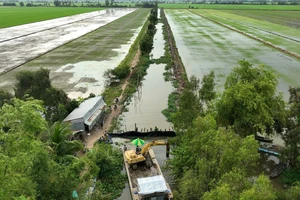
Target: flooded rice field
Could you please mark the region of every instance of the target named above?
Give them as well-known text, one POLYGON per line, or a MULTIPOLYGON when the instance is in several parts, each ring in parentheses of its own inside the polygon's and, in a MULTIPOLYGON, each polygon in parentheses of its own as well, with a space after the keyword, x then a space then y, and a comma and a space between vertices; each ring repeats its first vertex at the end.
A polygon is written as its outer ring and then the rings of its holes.
POLYGON ((90 14, 82 14, 69 17, 60 18, 60 19, 49 20, 32 24, 23 25, 10 28, 1 29, 0 36, 1 34, 0 49, 0 74, 27 62, 41 55, 66 43, 84 35, 134 11, 134 9, 110 9, 105 11, 93 12, 90 14))
POLYGON ((186 70, 188 76, 194 75, 200 79, 212 70, 214 70, 217 78, 217 88, 219 91, 223 89, 223 85, 226 77, 237 64, 237 61, 241 59, 246 59, 255 65, 263 64, 268 69, 278 74, 280 80, 279 81, 278 90, 284 93, 285 100, 288 100, 288 86, 300 86, 300 79, 298 78, 300 74, 300 60, 276 50, 234 31, 228 29, 192 13, 187 10, 166 10, 166 15, 173 32, 178 50, 186 70))
POLYGON ((12 88, 15 82, 15 77, 16 73, 22 70, 36 70, 42 67, 50 69, 50 77, 53 85, 58 88, 62 89, 68 93, 71 98, 85 97, 92 93, 99 95, 103 92, 104 86, 103 72, 109 69, 115 68, 124 59, 128 52, 131 45, 137 36, 149 13, 149 9, 138 9, 100 28, 66 44, 47 53, 21 66, 16 69, 6 73, 1 76, 0 89, 8 90, 12 92, 12 88))

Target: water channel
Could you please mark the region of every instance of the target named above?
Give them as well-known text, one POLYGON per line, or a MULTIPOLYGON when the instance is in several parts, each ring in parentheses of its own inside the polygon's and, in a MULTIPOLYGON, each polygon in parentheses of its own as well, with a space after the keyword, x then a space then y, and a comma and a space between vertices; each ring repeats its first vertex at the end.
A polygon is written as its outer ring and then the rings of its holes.
MULTIPOLYGON (((147 129, 154 128, 156 125, 159 129, 166 130, 172 129, 172 124, 166 121, 166 119, 161 112, 163 109, 167 108, 168 95, 174 90, 170 82, 165 82, 163 74, 165 71, 165 64, 151 64, 147 71, 147 75, 145 76, 139 89, 133 96, 130 103, 127 107, 129 110, 121 115, 122 120, 120 121, 122 125, 122 130, 134 130, 135 124, 139 129, 147 129)), ((154 43, 151 57, 155 59, 159 58, 164 55, 164 41, 162 29, 162 23, 158 23, 156 26, 157 31, 154 37, 154 43)), ((168 171, 164 167, 166 156, 166 146, 154 146, 153 149, 167 182, 172 185, 170 176, 168 176, 168 171)), ((126 186, 118 200, 127 200, 131 199, 130 188, 126 182, 126 186)), ((130 144, 131 139, 113 138, 113 142, 126 143, 128 148, 134 149, 134 146, 130 144)), ((143 138, 146 143, 154 140, 163 139, 168 139, 166 138, 155 138, 143 138)))

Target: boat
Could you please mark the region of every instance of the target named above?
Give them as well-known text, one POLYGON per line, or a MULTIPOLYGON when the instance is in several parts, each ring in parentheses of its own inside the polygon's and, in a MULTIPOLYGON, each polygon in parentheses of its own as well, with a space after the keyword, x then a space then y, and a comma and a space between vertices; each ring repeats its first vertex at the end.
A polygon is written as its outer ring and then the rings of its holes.
POLYGON ((146 132, 132 131, 126 131, 128 132, 111 133, 107 133, 109 136, 114 137, 158 137, 162 136, 167 137, 175 137, 176 135, 174 131, 150 131, 146 132))
POLYGON ((280 154, 278 152, 270 150, 265 148, 259 147, 258 150, 260 152, 267 153, 275 156, 279 156, 280 154))
POLYGON ((274 142, 272 141, 274 140, 266 137, 255 135, 255 139, 262 142, 270 143, 274 142))
POLYGON ((280 162, 280 163, 276 165, 272 172, 271 172, 269 176, 270 178, 274 178, 278 176, 286 169, 287 165, 286 163, 280 162))
POLYGON ((124 158, 124 162, 127 174, 132 200, 149 200, 147 199, 156 200, 173 200, 173 195, 169 185, 166 181, 163 175, 158 162, 155 156, 154 152, 150 147, 154 145, 167 145, 168 150, 168 143, 165 141, 158 141, 153 141, 145 145, 139 153, 134 150, 125 150, 123 154, 124 158))

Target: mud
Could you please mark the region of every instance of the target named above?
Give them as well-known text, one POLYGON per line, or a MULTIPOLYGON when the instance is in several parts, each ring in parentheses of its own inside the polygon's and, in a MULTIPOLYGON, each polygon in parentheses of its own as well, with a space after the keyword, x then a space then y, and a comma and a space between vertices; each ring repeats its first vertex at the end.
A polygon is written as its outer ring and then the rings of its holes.
POLYGON ((289 85, 294 86, 300 86, 300 81, 298 78, 300 74, 300 60, 279 51, 273 49, 261 43, 239 33, 219 25, 199 16, 193 14, 188 11, 182 10, 167 10, 166 12, 168 20, 172 28, 177 47, 188 76, 194 75, 200 79, 206 74, 213 70, 215 71, 218 91, 222 91, 226 77, 237 64, 237 61, 241 59, 247 59, 256 66, 260 64, 264 64, 266 68, 276 73, 279 77, 278 91, 283 92, 285 100, 288 100, 289 95, 287 89, 289 85))
POLYGON ((134 9, 110 9, 105 11, 94 12, 90 14, 82 14, 69 17, 60 18, 60 19, 49 20, 32 24, 18 26, 10 28, 1 29, 0 58, 0 75, 15 68, 27 62, 52 50, 64 44, 88 33, 117 19, 134 11, 134 9))

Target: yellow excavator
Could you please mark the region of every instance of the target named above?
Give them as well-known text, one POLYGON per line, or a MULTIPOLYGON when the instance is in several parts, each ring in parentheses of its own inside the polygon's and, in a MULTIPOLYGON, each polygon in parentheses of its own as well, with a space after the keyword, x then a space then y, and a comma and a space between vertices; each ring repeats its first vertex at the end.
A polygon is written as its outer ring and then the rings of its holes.
POLYGON ((151 142, 150 142, 146 144, 145 145, 141 150, 140 152, 137 152, 133 150, 128 150, 124 152, 126 160, 126 162, 130 164, 131 165, 141 162, 145 161, 146 159, 145 157, 149 151, 150 147, 153 146, 162 145, 166 145, 167 147, 167 152, 169 149, 169 145, 168 141, 162 140, 156 140, 151 142))

